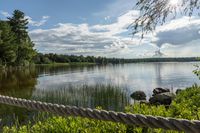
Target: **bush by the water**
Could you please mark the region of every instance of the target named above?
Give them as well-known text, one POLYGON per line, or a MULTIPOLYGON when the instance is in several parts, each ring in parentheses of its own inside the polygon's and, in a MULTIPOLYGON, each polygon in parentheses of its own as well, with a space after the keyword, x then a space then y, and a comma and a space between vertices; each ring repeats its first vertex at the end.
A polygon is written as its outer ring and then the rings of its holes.
MULTIPOLYGON (((165 131, 161 129, 142 128, 140 127, 128 126, 121 124, 110 122, 100 121, 81 118, 74 118, 70 117, 66 118, 62 117, 55 116, 51 117, 50 117, 45 120, 37 120, 34 124, 30 123, 26 125, 9 127, 4 127, 3 131, 6 133, 46 133, 76 133, 80 132, 87 133, 102 133, 106 132, 110 133, 121 132, 119 133, 126 132, 133 132, 138 133, 142 132, 163 133, 161 132, 174 133, 178 131, 165 131)), ((178 118, 182 118, 192 120, 199 120, 200 114, 200 87, 196 85, 192 86, 194 87, 187 88, 179 93, 168 108, 163 105, 156 106, 136 103, 136 104, 126 107, 126 112, 133 113, 148 115, 160 116, 178 118)))

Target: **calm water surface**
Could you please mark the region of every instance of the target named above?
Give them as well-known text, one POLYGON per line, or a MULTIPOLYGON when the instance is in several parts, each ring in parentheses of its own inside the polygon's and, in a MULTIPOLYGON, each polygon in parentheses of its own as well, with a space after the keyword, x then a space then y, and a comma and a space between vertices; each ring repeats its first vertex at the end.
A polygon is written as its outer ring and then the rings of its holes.
MULTIPOLYGON (((153 88, 158 87, 163 87, 172 88, 174 92, 177 88, 185 89, 183 88, 191 86, 195 83, 199 84, 200 82, 196 76, 191 72, 195 69, 194 65, 199 63, 190 63, 147 63, 125 64, 117 65, 95 66, 87 66, 77 67, 73 66, 69 67, 65 66, 53 67, 36 67, 28 69, 14 70, 4 71, 6 70, 0 70, 0 94, 18 97, 22 98, 38 100, 67 105, 73 105, 77 106, 94 108, 100 106, 105 109, 119 111, 123 110, 125 106, 131 103, 130 94, 137 90, 142 90, 146 93, 148 97, 151 96, 153 88)), ((25 120, 35 113, 31 111, 9 106, 0 105, 0 116, 6 124, 13 124, 10 120, 14 117, 18 117, 25 120)))

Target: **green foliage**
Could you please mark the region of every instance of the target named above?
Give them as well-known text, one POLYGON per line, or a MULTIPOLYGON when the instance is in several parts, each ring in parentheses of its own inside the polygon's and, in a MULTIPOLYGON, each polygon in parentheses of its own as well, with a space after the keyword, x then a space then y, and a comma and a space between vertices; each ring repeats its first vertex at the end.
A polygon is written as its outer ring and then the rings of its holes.
POLYGON ((177 118, 183 118, 193 120, 200 120, 200 101, 200 87, 196 85, 194 85, 194 86, 190 88, 186 88, 186 90, 182 91, 178 94, 176 98, 173 102, 169 111, 171 114, 171 116, 175 116, 177 118))
POLYGON ((200 87, 196 85, 193 86, 189 88, 187 88, 179 93, 174 100, 170 106, 166 108, 166 107, 162 105, 158 106, 149 105, 143 104, 134 104, 136 105, 126 107, 127 112, 136 113, 148 115, 156 115, 160 116, 169 117, 182 118, 192 120, 199 120, 200 112, 200 87))
POLYGON ((29 36, 27 31, 28 27, 27 28, 28 21, 25 17, 25 14, 22 12, 18 10, 15 10, 12 17, 7 19, 9 20, 7 21, 0 21, 0 48, 1 46, 0 52, 0 56, 1 64, 6 65, 23 65, 21 66, 27 65, 31 62, 33 58, 36 54, 36 51, 33 49, 34 45, 29 36))
MULTIPOLYGON (((37 120, 35 124, 30 123, 26 125, 20 126, 17 129, 17 126, 9 127, 4 127, 3 131, 6 133, 33 133, 31 132, 38 133, 52 133, 50 132, 59 133, 64 133, 62 132, 71 133, 79 133, 77 132, 90 133, 95 132, 100 133, 109 132, 113 133, 117 132, 121 133, 130 132, 139 133, 143 132, 158 133, 176 133, 179 131, 166 131, 162 129, 158 129, 144 128, 133 126, 129 126, 121 124, 110 122, 100 121, 81 118, 67 117, 67 118, 55 116, 51 117, 50 117, 45 120, 37 120)), ((137 103, 133 105, 129 106, 126 107, 126 112, 129 113, 149 115, 158 116, 178 118, 182 118, 192 120, 199 120, 200 112, 200 87, 196 85, 193 86, 189 88, 187 88, 179 93, 176 97, 175 99, 170 106, 166 107, 162 105, 157 106, 146 104, 141 104, 137 103)))
POLYGON ((16 10, 13 12, 13 16, 8 18, 9 21, 8 21, 11 27, 12 27, 12 31, 15 33, 16 37, 17 44, 18 42, 19 44, 27 40, 28 38, 28 34, 27 29, 28 29, 27 25, 28 23, 28 19, 25 18, 25 14, 22 12, 18 10, 16 10))
POLYGON ((15 62, 16 58, 15 50, 16 50, 15 44, 14 40, 15 41, 14 33, 11 30, 11 28, 9 24, 5 22, 1 22, 0 20, 0 56, 1 64, 6 65, 6 64, 10 64, 14 62, 15 62))
MULTIPOLYGON (((162 105, 158 106, 143 104, 135 104, 132 106, 130 106, 126 107, 126 111, 132 113, 142 114, 146 115, 161 116, 165 117, 182 118, 192 120, 200 120, 200 87, 196 85, 193 86, 189 88, 187 88, 179 93, 176 97, 172 103, 169 107, 166 107, 162 105)), ((164 131, 160 129, 159 132, 160 132, 164 131)), ((148 129, 149 131, 152 129, 148 129)))
POLYGON ((16 53, 17 55, 16 64, 21 65, 26 65, 28 61, 29 63, 35 55, 36 54, 34 48, 33 50, 34 45, 29 36, 28 35, 27 28, 28 30, 28 19, 25 18, 25 14, 22 12, 18 10, 15 10, 13 14, 13 17, 9 18, 9 23, 11 27, 11 30, 15 33, 16 37, 17 49, 16 53))
POLYGON ((32 127, 31 124, 19 127, 19 129, 18 129, 15 127, 10 128, 6 127, 4 129, 4 133, 94 133, 108 133, 106 132, 113 133, 121 133, 126 131, 126 126, 121 124, 109 122, 93 120, 86 119, 80 118, 74 118, 70 117, 66 118, 60 117, 52 117, 48 119, 43 121, 39 121, 35 124, 32 127))
POLYGON ((195 65, 196 68, 193 72, 195 75, 199 77, 200 80, 200 69, 199 65, 195 65))

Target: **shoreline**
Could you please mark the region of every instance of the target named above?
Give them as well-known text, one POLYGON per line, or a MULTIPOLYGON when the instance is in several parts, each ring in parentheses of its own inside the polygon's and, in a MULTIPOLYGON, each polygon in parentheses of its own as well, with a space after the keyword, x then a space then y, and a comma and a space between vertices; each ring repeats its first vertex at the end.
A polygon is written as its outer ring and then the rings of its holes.
POLYGON ((71 63, 57 63, 43 64, 34 64, 34 66, 71 66, 78 65, 76 66, 89 65, 98 65, 95 63, 82 62, 78 63, 80 62, 75 62, 71 63))

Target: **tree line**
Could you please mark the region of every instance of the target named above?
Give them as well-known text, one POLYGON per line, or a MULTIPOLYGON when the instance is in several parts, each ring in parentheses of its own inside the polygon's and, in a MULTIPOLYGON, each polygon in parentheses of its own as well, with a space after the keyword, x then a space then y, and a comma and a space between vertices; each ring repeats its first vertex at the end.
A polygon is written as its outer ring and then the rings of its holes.
POLYGON ((91 56, 87 56, 79 55, 81 56, 72 55, 68 55, 60 54, 60 55, 52 53, 46 54, 38 53, 36 57, 35 55, 34 62, 37 64, 43 64, 60 63, 80 63, 84 62, 99 64, 109 64, 130 63, 147 62, 183 62, 196 61, 200 61, 199 58, 195 57, 191 57, 175 58, 148 58, 132 59, 114 58, 98 57, 91 56))

